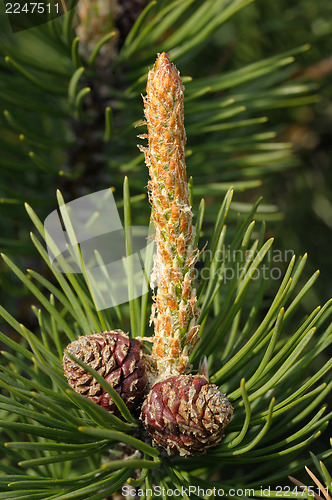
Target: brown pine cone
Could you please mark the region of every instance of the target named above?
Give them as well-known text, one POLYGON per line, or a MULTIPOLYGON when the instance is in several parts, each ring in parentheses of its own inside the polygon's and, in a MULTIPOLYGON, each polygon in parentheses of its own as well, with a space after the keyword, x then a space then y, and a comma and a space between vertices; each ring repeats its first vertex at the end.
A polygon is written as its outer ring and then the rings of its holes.
POLYGON ((210 448, 216 446, 222 439, 224 435, 224 428, 230 421, 233 413, 233 409, 230 403, 214 384, 209 384, 206 378, 200 375, 180 375, 171 377, 155 384, 147 396, 142 406, 141 419, 145 428, 152 437, 155 444, 164 447, 169 454, 174 453, 184 456, 197 455, 204 453, 210 448))
MULTIPOLYGON (((97 334, 82 336, 67 346, 67 351, 93 368, 117 391, 127 406, 129 410, 133 411, 138 408, 144 396, 148 382, 148 366, 147 357, 143 352, 143 347, 140 341, 136 339, 130 339, 121 329, 97 334)), ((77 392, 93 401, 112 413, 118 413, 118 409, 109 395, 89 373, 64 354, 63 361, 64 373, 68 380, 69 385, 77 392)))

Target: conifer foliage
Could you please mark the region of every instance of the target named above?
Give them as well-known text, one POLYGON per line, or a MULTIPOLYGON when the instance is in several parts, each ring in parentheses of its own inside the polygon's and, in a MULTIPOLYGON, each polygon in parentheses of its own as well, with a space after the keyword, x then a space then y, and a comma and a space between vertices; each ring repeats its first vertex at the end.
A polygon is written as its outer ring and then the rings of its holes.
MULTIPOLYGON (((101 0, 90 2, 81 1, 79 8, 69 11, 64 17, 28 30, 12 34, 4 11, 0 17, 0 67, 2 75, 0 83, 0 126, 4 132, 0 140, 4 154, 1 159, 1 243, 8 253, 25 255, 32 251, 24 221, 23 201, 38 206, 40 215, 46 217, 54 205, 54 192, 58 187, 70 200, 109 183, 120 191, 124 174, 131 173, 133 195, 142 195, 146 180, 145 172, 141 167, 142 156, 137 153, 134 125, 138 123, 141 112, 138 96, 144 92, 147 73, 157 52, 167 51, 171 59, 180 67, 186 91, 186 125, 188 137, 187 153, 191 155, 191 175, 195 175, 196 183, 195 196, 223 196, 231 184, 240 190, 257 188, 265 177, 296 164, 288 143, 275 142, 276 130, 266 124, 270 110, 297 105, 312 99, 311 87, 299 79, 291 79, 297 70, 294 56, 309 49, 307 45, 289 47, 287 52, 271 54, 268 58, 252 61, 250 65, 222 72, 214 61, 205 63, 200 51, 229 19, 254 0, 238 0, 230 2, 224 0, 146 1, 133 0, 105 2, 101 0), (105 19, 107 4, 111 10, 105 19), (97 22, 98 11, 103 19, 97 22)), ((219 208, 215 202, 214 212, 219 208)))
MULTIPOLYGON (((109 17, 112 29, 83 51, 75 9, 60 18, 14 37, 1 35, 1 49, 6 57, 1 63, 0 98, 5 111, 1 119, 5 132, 1 140, 5 153, 0 160, 4 207, 12 206, 11 217, 18 222, 1 243, 11 252, 24 253, 16 238, 22 231, 21 201, 26 197, 31 243, 48 272, 22 271, 12 256, 2 255, 7 269, 20 281, 30 299, 37 327, 30 329, 15 318, 14 309, 0 306, 0 314, 8 326, 0 338, 4 346, 0 368, 0 425, 2 432, 0 475, 0 499, 33 500, 108 499, 124 490, 143 499, 158 497, 153 488, 180 489, 186 499, 188 486, 196 487, 195 498, 205 498, 201 492, 216 486, 226 493, 237 489, 236 499, 263 497, 264 486, 273 488, 308 464, 306 453, 328 425, 331 415, 323 404, 332 387, 331 359, 325 355, 332 341, 331 315, 332 300, 303 314, 301 300, 316 281, 318 272, 304 281, 307 256, 291 257, 280 280, 273 279, 273 240, 266 237, 265 225, 255 219, 260 202, 247 206, 234 225, 234 215, 239 205, 233 201, 233 191, 258 186, 267 167, 275 172, 292 164, 289 145, 271 142, 274 135, 265 123, 267 109, 293 103, 290 96, 308 94, 308 86, 287 79, 292 71, 284 69, 305 46, 226 73, 183 77, 191 179, 187 182, 180 145, 173 153, 179 168, 170 168, 162 186, 158 174, 163 144, 153 143, 155 108, 144 102, 150 140, 149 151, 143 151, 150 171, 149 193, 159 245, 153 274, 158 288, 153 302, 149 290, 125 304, 97 311, 84 267, 82 274, 74 274, 66 260, 59 256, 62 273, 52 266, 44 243, 46 238, 43 219, 52 204, 54 185, 60 185, 66 196, 56 192, 69 245, 78 246, 65 202, 113 183, 119 208, 123 207, 127 250, 130 255, 131 221, 140 219, 149 226, 148 202, 144 198, 147 175, 142 154, 136 155, 135 125, 142 121, 141 94, 157 52, 167 51, 180 70, 218 28, 251 0, 127 1, 109 17), (149 405, 163 369, 176 378, 168 389, 175 399, 182 390, 184 402, 197 400, 203 390, 210 405, 224 407, 224 421, 211 420, 210 436, 202 435, 210 409, 192 416, 191 433, 183 433, 176 421, 166 442, 151 431, 144 415, 144 405, 149 405), (122 355, 124 351, 139 365, 147 357, 158 357, 156 362, 139 390, 148 394, 142 409, 128 403, 118 385, 104 374, 103 361, 129 367, 122 355), (83 385, 91 383, 106 404, 97 404, 90 391, 76 390, 77 375, 83 385), (189 295, 168 276, 167 284, 162 281, 172 268, 189 288, 189 295), (103 65, 104 47, 112 43, 107 65, 103 65), (66 375, 76 373, 68 385, 62 365, 64 351, 66 375), (194 383, 197 394, 183 389, 187 382, 194 383), (12 172, 21 172, 14 193, 12 172), (94 359, 80 351, 88 343, 94 359), (196 440, 206 446, 203 460, 196 440), (152 306, 155 330, 148 326, 152 306), (177 222, 179 230, 174 241, 170 241, 177 222), (183 453, 167 454, 172 446, 183 453), (175 350, 166 360, 167 349, 173 346, 175 350), (161 145, 160 156, 150 156, 161 145), (134 16, 123 17, 127 8, 134 16), (136 217, 138 206, 146 208, 136 217), (117 193, 123 186, 123 200, 117 193), (167 267, 169 256, 175 261, 167 267)), ((148 251, 144 265, 147 276, 153 271, 153 256, 148 251)), ((331 456, 331 449, 318 453, 317 460, 331 456)), ((166 387, 162 392, 163 404, 170 405, 166 387)), ((47 239, 53 253, 58 255, 56 243, 47 239)), ((4 216, 1 222, 4 234, 9 221, 4 216)), ((129 375, 139 382, 135 366, 129 375)), ((133 287, 133 276, 128 273, 128 287, 133 287)), ((301 490, 293 496, 305 498, 301 490)))

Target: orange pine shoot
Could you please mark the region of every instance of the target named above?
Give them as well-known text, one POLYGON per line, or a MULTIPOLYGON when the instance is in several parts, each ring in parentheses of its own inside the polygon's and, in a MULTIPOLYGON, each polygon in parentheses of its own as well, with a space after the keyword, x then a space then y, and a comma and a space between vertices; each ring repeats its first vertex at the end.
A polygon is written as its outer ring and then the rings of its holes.
POLYGON ((189 356, 199 339, 198 334, 199 326, 196 324, 199 312, 196 304, 196 291, 194 287, 194 268, 198 255, 198 250, 193 247, 194 233, 187 181, 185 158, 185 150, 186 136, 184 126, 184 88, 178 72, 165 52, 158 56, 153 68, 149 71, 147 85, 147 94, 144 98, 145 116, 149 136, 143 135, 139 137, 148 137, 148 148, 142 148, 149 171, 150 179, 148 183, 149 197, 152 208, 152 216, 155 227, 157 248, 151 285, 157 287, 151 318, 155 331, 153 353, 157 363, 158 371, 163 377, 183 373, 188 363, 189 356))

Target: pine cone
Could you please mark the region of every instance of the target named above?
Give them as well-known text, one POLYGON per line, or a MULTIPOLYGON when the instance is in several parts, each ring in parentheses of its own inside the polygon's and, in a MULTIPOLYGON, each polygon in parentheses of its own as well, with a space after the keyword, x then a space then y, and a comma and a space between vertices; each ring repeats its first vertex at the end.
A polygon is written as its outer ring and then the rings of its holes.
MULTIPOLYGON (((148 383, 147 369, 148 365, 147 357, 142 350, 143 346, 138 339, 130 339, 121 329, 87 336, 82 336, 67 346, 67 351, 77 358, 81 360, 97 371, 117 392, 131 411, 137 409, 143 399, 148 383)), ((63 358, 64 373, 68 380, 69 385, 77 392, 93 401, 112 413, 118 413, 118 409, 109 395, 89 373, 74 362, 65 354, 63 358)))
POLYGON ((233 413, 233 409, 230 403, 214 384, 209 384, 206 378, 200 375, 180 375, 171 377, 155 384, 147 396, 142 406, 141 417, 144 426, 153 439, 155 444, 164 447, 169 453, 175 453, 182 456, 197 455, 204 453, 210 448, 216 446, 222 439, 224 435, 224 428, 230 421, 233 413))

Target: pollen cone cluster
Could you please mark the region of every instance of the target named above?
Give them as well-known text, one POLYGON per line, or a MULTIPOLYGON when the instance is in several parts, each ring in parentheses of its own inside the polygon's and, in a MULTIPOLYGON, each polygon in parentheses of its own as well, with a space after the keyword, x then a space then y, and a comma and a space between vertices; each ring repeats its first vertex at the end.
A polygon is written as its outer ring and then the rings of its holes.
POLYGON ((151 284, 157 287, 151 319, 154 323, 153 350, 152 354, 156 361, 158 377, 142 406, 141 419, 146 430, 156 444, 166 449, 168 453, 176 453, 183 456, 202 454, 220 442, 224 434, 225 427, 231 419, 233 411, 231 404, 218 388, 201 375, 185 375, 184 371, 188 366, 189 357, 199 339, 197 322, 199 314, 194 283, 194 269, 198 256, 198 251, 194 246, 194 234, 187 182, 185 160, 184 99, 182 82, 178 72, 166 54, 162 53, 158 57, 154 66, 148 75, 147 94, 144 99, 145 113, 148 134, 140 137, 148 137, 148 148, 142 148, 150 176, 148 186, 156 237, 157 250, 151 284))
POLYGON ((149 171, 150 179, 148 183, 149 197, 153 209, 152 216, 155 228, 157 248, 151 285, 157 287, 151 319, 154 323, 154 339, 153 352, 160 373, 174 375, 184 371, 188 363, 188 357, 199 339, 197 334, 199 327, 196 323, 198 315, 196 292, 193 286, 194 268, 198 253, 194 246, 194 232, 192 222, 193 215, 190 208, 185 162, 185 148, 186 138, 184 126, 183 85, 178 72, 165 53, 161 53, 157 59, 153 69, 148 73, 147 94, 144 99, 145 115, 148 133, 139 137, 148 137, 148 148, 142 148, 149 171))
MULTIPOLYGON (((67 346, 68 352, 97 371, 117 392, 131 411, 135 411, 142 402, 148 383, 148 374, 147 365, 140 340, 130 339, 121 329, 97 334, 82 336, 67 346)), ((117 413, 117 407, 109 395, 94 378, 90 373, 73 361, 65 354, 63 358, 64 373, 68 380, 69 385, 77 392, 93 401, 112 413, 117 413)))

